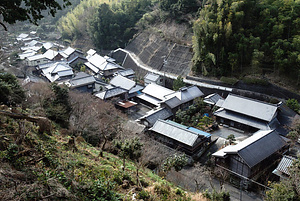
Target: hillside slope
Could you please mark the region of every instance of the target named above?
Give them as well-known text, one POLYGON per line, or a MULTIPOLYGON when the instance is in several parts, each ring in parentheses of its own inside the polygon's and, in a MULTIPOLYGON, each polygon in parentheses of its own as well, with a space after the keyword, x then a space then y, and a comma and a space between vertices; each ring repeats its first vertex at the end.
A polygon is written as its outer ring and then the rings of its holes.
MULTIPOLYGON (((135 163, 127 161, 124 172, 122 168, 123 161, 119 157, 109 153, 104 152, 103 158, 99 156, 100 151, 96 148, 86 143, 82 137, 77 137, 75 141, 69 136, 67 131, 59 129, 53 124, 52 134, 48 132, 40 133, 38 127, 29 121, 17 119, 5 115, 1 115, 0 120, 0 184, 0 200, 94 200, 121 200, 119 199, 131 200, 134 192, 139 199, 150 200, 189 200, 191 195, 199 201, 201 195, 194 195, 186 193, 165 180, 154 174, 148 169, 142 168, 135 163), (139 184, 137 184, 137 168, 139 171, 139 184)), ((6 113, 11 113, 8 109, 6 113)))

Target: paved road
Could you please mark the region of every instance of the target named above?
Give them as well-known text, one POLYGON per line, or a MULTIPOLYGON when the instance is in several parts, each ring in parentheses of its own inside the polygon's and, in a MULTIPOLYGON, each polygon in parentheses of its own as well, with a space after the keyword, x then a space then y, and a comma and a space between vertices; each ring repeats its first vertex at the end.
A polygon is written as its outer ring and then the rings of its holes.
MULTIPOLYGON (((150 67, 144 64, 143 63, 135 54, 129 51, 124 49, 118 48, 118 49, 114 51, 122 51, 128 54, 136 64, 138 66, 143 69, 153 73, 157 74, 173 79, 177 79, 177 75, 165 72, 161 72, 150 67)), ((184 82, 188 84, 195 85, 201 87, 202 87, 221 90, 230 92, 234 89, 230 88, 216 85, 208 84, 201 82, 191 80, 183 79, 184 82)))

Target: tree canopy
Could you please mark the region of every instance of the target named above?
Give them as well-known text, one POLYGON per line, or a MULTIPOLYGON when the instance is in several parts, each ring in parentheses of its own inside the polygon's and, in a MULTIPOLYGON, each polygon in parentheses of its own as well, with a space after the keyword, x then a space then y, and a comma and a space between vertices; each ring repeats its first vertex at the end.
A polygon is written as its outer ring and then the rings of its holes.
POLYGON ((264 0, 260 1, 254 0, 245 1, 237 0, 209 0, 199 14, 199 18, 195 22, 193 27, 194 31, 193 45, 194 51, 194 71, 206 75, 218 76, 239 74, 244 72, 259 73, 266 69, 298 79, 300 74, 300 16, 300 2, 296 0, 274 0, 276 1, 264 0))
POLYGON ((19 84, 17 78, 13 75, 8 73, 2 72, 0 72, 0 103, 2 103, 8 105, 15 105, 20 103, 25 100, 25 94, 23 90, 19 84))
POLYGON ((64 7, 70 5, 70 0, 62 0, 62 3, 60 3, 56 0, 57 1, 51 0, 4 0, 0 1, 0 14, 2 21, 0 21, 0 23, 4 28, 6 31, 7 29, 4 23, 14 24, 17 21, 24 21, 28 20, 32 23, 37 24, 37 21, 43 18, 42 11, 46 11, 53 16, 54 16, 58 9, 59 10, 60 10, 64 7))

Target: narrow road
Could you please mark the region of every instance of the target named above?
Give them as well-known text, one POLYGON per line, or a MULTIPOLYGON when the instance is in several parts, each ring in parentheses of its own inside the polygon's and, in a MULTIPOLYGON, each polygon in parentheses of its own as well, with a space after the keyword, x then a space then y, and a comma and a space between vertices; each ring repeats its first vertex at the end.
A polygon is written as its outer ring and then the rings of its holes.
MULTIPOLYGON (((127 50, 120 48, 118 48, 113 52, 122 51, 125 53, 127 53, 127 56, 130 56, 132 60, 136 63, 136 65, 143 69, 153 73, 167 77, 173 79, 177 79, 177 75, 165 72, 161 72, 150 67, 144 64, 143 63, 135 54, 127 50)), ((195 85, 201 87, 209 88, 212 89, 216 89, 225 91, 232 92, 233 89, 231 88, 215 85, 203 83, 204 82, 199 82, 191 80, 183 79, 184 82, 191 85, 195 85)))

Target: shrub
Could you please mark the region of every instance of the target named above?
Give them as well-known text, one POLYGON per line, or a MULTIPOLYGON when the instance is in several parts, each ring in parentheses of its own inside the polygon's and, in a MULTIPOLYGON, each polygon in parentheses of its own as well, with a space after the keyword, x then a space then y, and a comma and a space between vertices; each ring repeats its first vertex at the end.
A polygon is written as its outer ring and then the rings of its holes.
POLYGON ((119 185, 121 185, 123 181, 123 177, 121 172, 119 171, 118 171, 114 173, 113 176, 113 181, 114 181, 119 185))
POLYGON ((182 196, 185 194, 183 190, 179 188, 176 188, 175 193, 176 194, 182 196))
POLYGON ((83 192, 86 192, 87 200, 101 200, 99 201, 106 200, 115 201, 119 200, 119 196, 114 190, 114 186, 112 182, 106 178, 100 178, 97 180, 93 181, 92 185, 85 191, 87 189, 82 189, 83 192))
POLYGON ((295 99, 288 99, 286 102, 286 104, 288 107, 296 112, 298 112, 300 108, 299 102, 295 99))
POLYGON ((254 78, 245 77, 242 79, 244 83, 248 84, 261 85, 265 86, 269 84, 269 83, 268 81, 264 79, 254 78))
POLYGON ((165 184, 157 183, 156 185, 155 183, 154 190, 157 194, 159 194, 163 196, 168 196, 170 193, 170 188, 169 186, 165 184))
POLYGON ((206 198, 211 199, 209 200, 220 201, 228 201, 230 200, 230 196, 229 192, 223 192, 225 191, 219 192, 218 192, 214 190, 211 192, 210 192, 207 190, 203 192, 203 196, 206 198))
POLYGON ((146 201, 150 199, 150 195, 147 191, 143 190, 139 192, 137 196, 138 199, 142 199, 146 201))

